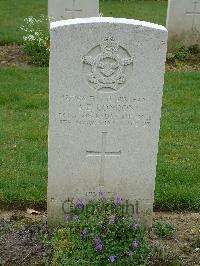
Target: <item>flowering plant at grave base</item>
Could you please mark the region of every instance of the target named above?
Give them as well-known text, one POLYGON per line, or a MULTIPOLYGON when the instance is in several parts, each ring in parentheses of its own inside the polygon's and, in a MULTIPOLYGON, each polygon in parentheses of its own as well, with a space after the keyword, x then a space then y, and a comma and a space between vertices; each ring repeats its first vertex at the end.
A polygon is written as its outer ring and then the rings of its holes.
POLYGON ((29 63, 40 66, 48 66, 49 62, 50 44, 50 37, 48 29, 48 19, 45 15, 40 15, 38 18, 30 16, 30 17, 24 19, 24 24, 20 26, 20 30, 22 31, 23 35, 23 45, 24 53, 27 55, 29 63))
POLYGON ((130 215, 123 212, 122 207, 124 201, 121 197, 111 198, 107 198, 102 192, 99 196, 85 200, 79 199, 74 199, 71 210, 65 214, 66 222, 66 228, 59 229, 54 236, 53 240, 54 256, 53 260, 55 265, 108 265, 112 264, 119 265, 148 265, 148 263, 150 252, 148 245, 146 233, 142 225, 135 221, 130 215))

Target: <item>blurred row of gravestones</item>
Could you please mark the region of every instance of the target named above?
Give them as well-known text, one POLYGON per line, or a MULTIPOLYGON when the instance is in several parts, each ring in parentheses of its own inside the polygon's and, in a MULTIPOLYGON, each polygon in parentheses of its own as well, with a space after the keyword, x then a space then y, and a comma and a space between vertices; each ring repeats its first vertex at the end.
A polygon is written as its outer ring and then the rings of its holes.
MULTIPOLYGON (((178 42, 182 43, 184 45, 188 46, 200 43, 200 0, 168 0, 168 6, 167 19, 166 26, 168 30, 168 45, 171 46, 178 42)), ((53 21, 69 19, 73 18, 94 17, 99 16, 99 0, 49 0, 49 5, 48 11, 50 20, 53 21)))

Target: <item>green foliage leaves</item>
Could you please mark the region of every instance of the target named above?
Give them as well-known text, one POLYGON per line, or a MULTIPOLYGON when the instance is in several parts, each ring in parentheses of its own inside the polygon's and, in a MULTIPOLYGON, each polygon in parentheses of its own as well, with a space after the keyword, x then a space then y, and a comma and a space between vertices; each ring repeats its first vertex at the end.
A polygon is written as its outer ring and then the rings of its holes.
POLYGON ((161 221, 156 221, 158 222, 154 223, 153 228, 154 233, 160 237, 161 238, 171 238, 175 236, 176 230, 171 224, 161 221))
POLYGON ((108 199, 104 197, 100 197, 88 202, 85 202, 77 208, 77 204, 75 204, 73 208, 66 216, 67 229, 58 229, 53 240, 53 265, 108 265, 112 263, 116 265, 147 265, 149 254, 149 250, 145 231, 141 225, 136 224, 133 218, 123 213, 122 209, 122 205, 116 202, 112 199, 108 199))
POLYGON ((187 61, 190 57, 190 52, 188 48, 180 44, 177 44, 175 48, 175 58, 181 61, 187 61))

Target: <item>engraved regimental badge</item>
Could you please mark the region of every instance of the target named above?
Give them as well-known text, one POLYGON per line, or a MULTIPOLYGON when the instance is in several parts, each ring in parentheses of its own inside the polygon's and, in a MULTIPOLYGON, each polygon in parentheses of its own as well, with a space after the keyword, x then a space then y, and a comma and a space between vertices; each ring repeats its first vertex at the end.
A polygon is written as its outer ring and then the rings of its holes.
POLYGON ((132 69, 133 61, 133 57, 131 57, 127 50, 120 46, 113 36, 109 33, 102 42, 101 44, 95 47, 82 59, 87 76, 88 82, 93 88, 99 92, 114 92, 119 90, 127 81, 127 77, 130 73, 132 69))

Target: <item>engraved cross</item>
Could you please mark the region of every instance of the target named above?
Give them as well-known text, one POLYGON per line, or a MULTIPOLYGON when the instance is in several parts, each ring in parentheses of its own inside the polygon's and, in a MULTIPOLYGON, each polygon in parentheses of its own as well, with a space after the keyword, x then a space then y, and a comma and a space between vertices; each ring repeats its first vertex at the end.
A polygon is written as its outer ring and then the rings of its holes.
POLYGON ((100 175, 99 184, 100 186, 104 186, 105 172, 105 160, 107 156, 120 156, 121 154, 121 150, 114 152, 110 152, 106 151, 107 137, 107 132, 102 132, 102 138, 101 151, 86 151, 87 156, 100 156, 101 158, 100 171, 100 175))
POLYGON ((200 15, 200 7, 198 10, 198 7, 200 3, 200 2, 199 0, 195 0, 193 3, 193 10, 191 11, 186 11, 186 15, 192 15, 193 17, 192 25, 192 29, 194 29, 195 25, 195 17, 196 15, 200 15))
POLYGON ((75 4, 76 4, 76 0, 73 0, 73 6, 70 10, 70 8, 65 8, 65 11, 69 13, 71 13, 72 17, 72 18, 76 18, 77 16, 77 12, 79 12, 79 13, 83 11, 83 10, 79 8, 80 9, 76 9, 75 4))

